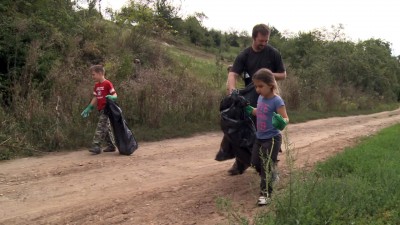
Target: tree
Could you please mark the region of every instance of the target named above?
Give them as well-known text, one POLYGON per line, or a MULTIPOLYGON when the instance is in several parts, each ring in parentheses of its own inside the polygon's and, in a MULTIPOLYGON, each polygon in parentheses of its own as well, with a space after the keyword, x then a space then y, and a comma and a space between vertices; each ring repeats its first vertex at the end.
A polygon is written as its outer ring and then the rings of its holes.
POLYGON ((154 16, 154 12, 149 5, 138 3, 131 1, 129 5, 121 9, 121 11, 114 16, 115 20, 114 21, 118 24, 122 26, 123 25, 130 27, 138 27, 136 31, 141 33, 150 35, 154 31, 156 24, 154 16))
POLYGON ((191 43, 199 45, 204 39, 205 38, 205 34, 207 30, 203 27, 201 23, 201 19, 204 14, 200 14, 196 13, 197 14, 189 16, 185 19, 184 24, 184 35, 186 35, 189 39, 191 43))
POLYGON ((0 4, 0 14, 2 31, 0 35, 0 71, 1 93, 2 91, 3 104, 10 105, 13 93, 12 92, 14 85, 22 84, 26 86, 22 95, 26 94, 32 86, 43 83, 54 62, 62 57, 61 53, 65 45, 64 40, 69 36, 73 36, 78 29, 76 27, 77 15, 73 8, 75 4, 70 1, 59 1, 57 7, 54 7, 54 1, 48 0, 37 0, 33 1, 2 1, 0 4), (63 38, 62 32, 66 32, 63 38))
POLYGON ((239 41, 242 45, 243 49, 244 48, 250 45, 252 41, 252 39, 248 33, 247 31, 242 31, 241 33, 240 31, 239 37, 239 41))
POLYGON ((214 29, 211 29, 208 33, 210 37, 211 37, 213 41, 213 45, 216 47, 220 47, 222 43, 222 39, 223 37, 221 31, 218 31, 214 29))
MULTIPOLYGON (((155 5, 155 11, 157 16, 166 23, 166 27, 172 28, 176 30, 177 26, 178 14, 180 10, 180 6, 175 6, 169 1, 171 0, 156 0, 155 5)), ((165 26, 164 23, 163 26, 165 26)))
POLYGON ((238 31, 234 30, 230 30, 226 35, 226 39, 229 45, 233 47, 240 47, 239 40, 239 38, 238 31))

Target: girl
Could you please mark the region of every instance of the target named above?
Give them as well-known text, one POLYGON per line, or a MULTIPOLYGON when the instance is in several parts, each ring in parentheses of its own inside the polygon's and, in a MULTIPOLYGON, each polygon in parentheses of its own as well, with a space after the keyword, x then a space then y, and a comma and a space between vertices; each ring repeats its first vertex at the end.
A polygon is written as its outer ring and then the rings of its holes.
POLYGON ((269 203, 273 189, 272 186, 272 170, 277 161, 277 156, 280 149, 281 148, 282 138, 280 131, 285 127, 289 120, 283 99, 277 94, 278 88, 273 73, 267 69, 260 69, 253 75, 252 79, 257 93, 260 95, 257 102, 257 109, 247 105, 246 110, 257 117, 257 130, 256 135, 257 139, 253 146, 251 162, 261 177, 260 188, 261 189, 260 196, 257 204, 261 206, 269 203))

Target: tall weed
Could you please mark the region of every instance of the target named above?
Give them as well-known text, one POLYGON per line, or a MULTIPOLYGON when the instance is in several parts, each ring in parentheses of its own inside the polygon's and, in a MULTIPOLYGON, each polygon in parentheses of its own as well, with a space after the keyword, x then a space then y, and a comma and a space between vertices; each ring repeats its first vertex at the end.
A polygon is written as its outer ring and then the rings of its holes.
POLYGON ((349 149, 325 162, 319 164, 313 173, 299 173, 301 179, 296 179, 291 189, 284 192, 276 202, 274 215, 272 224, 395 224, 400 223, 400 219, 398 202, 400 198, 400 194, 395 190, 400 181, 397 177, 400 169, 397 162, 400 152, 396 141, 400 127, 397 125, 384 130, 374 137, 363 141, 359 146, 349 149))

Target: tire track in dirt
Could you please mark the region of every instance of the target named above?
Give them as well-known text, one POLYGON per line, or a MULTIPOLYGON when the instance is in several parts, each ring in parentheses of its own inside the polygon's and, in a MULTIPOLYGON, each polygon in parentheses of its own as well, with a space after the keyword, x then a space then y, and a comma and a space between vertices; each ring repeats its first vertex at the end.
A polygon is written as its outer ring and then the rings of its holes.
MULTIPOLYGON (((254 203, 258 192, 258 178, 251 168, 242 176, 229 177, 226 171, 234 161, 218 162, 213 160, 219 146, 222 136, 221 132, 198 135, 190 138, 182 138, 141 144, 139 149, 131 157, 121 156, 116 153, 105 153, 98 155, 91 155, 85 150, 67 153, 55 153, 42 157, 21 159, 0 163, 0 224, 218 224, 224 224, 227 220, 216 208, 216 199, 220 197, 230 198, 245 215, 251 216, 259 210, 254 203)), ((383 128, 400 122, 400 110, 367 115, 324 119, 289 125, 287 135, 290 141, 296 147, 296 168, 310 168, 317 162, 325 159, 356 143, 359 138, 373 134, 383 128)), ((279 166, 283 180, 288 172, 285 164, 285 155, 281 153, 279 166)))

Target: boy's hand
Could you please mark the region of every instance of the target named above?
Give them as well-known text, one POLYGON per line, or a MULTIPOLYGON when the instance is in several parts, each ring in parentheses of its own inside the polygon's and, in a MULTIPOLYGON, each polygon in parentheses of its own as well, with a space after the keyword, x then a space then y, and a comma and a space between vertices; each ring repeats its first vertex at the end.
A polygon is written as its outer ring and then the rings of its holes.
POLYGON ((254 108, 255 107, 253 107, 249 105, 245 107, 245 110, 247 115, 250 116, 253 114, 254 108))
POLYGON ((84 118, 88 117, 90 113, 94 108, 95 107, 91 104, 89 104, 84 110, 81 114, 82 117, 84 118))
POLYGON ((286 121, 281 115, 274 112, 273 111, 272 123, 273 127, 279 130, 283 130, 286 127, 287 123, 286 121))
POLYGON ((117 99, 117 96, 109 95, 107 95, 106 98, 111 100, 114 101, 117 99))

